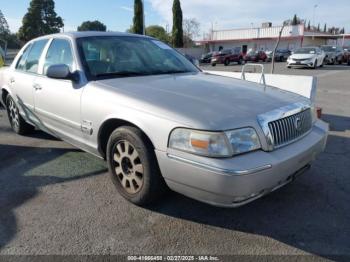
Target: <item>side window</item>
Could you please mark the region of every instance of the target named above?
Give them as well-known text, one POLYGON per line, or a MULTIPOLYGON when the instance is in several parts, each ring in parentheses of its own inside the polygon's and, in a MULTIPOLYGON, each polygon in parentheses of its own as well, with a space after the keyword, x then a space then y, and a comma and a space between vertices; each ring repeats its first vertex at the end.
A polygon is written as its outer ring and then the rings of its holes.
POLYGON ((25 68, 26 59, 30 50, 32 45, 31 44, 27 46, 25 50, 24 50, 22 55, 18 61, 16 67, 17 70, 24 70, 25 68))
POLYGON ((25 68, 24 70, 31 73, 38 73, 38 70, 39 60, 43 50, 48 41, 49 40, 45 39, 43 40, 39 40, 33 43, 31 50, 29 52, 27 59, 26 58, 25 68))
POLYGON ((45 61, 44 66, 44 74, 46 74, 46 72, 49 66, 57 64, 64 64, 68 66, 72 71, 73 59, 71 47, 69 41, 62 39, 54 39, 51 44, 48 50, 45 61))

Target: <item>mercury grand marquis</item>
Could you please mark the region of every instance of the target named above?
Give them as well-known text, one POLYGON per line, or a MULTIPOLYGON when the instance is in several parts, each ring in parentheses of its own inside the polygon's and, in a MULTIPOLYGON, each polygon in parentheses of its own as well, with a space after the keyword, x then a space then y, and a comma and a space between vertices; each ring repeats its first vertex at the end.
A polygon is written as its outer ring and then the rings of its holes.
POLYGON ((6 108, 13 131, 20 135, 28 134, 36 128, 49 133, 81 149, 106 160, 112 180, 118 192, 126 199, 137 205, 146 205, 157 199, 169 188, 191 198, 221 207, 236 207, 250 202, 285 185, 309 168, 316 156, 324 150, 328 133, 328 125, 316 117, 314 104, 305 97, 272 87, 263 88, 255 83, 205 73, 191 63, 182 55, 167 45, 153 38, 121 33, 80 32, 45 36, 32 40, 23 47, 9 68, 2 71, 0 75, 1 101, 6 108))

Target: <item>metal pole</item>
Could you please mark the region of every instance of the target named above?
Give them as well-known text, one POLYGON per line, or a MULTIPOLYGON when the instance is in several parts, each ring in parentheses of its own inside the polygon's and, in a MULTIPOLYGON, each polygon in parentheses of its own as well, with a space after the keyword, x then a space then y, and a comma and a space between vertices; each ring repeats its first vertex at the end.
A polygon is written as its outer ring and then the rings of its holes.
POLYGON ((317 6, 318 7, 317 3, 316 5, 314 5, 313 19, 313 27, 315 27, 315 21, 316 11, 317 6))
POLYGON ((271 73, 272 74, 274 74, 275 64, 275 54, 279 45, 279 44, 281 40, 282 34, 285 27, 285 24, 283 24, 281 29, 279 33, 278 39, 276 43, 275 47, 273 51, 272 58, 271 73))

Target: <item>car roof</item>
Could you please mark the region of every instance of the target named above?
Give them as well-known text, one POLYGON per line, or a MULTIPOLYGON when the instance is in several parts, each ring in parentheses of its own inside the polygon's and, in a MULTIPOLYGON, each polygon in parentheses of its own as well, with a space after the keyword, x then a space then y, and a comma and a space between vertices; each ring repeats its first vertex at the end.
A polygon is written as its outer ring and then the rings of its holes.
POLYGON ((152 39, 152 37, 141 35, 128 33, 116 32, 109 32, 91 31, 84 31, 80 32, 73 32, 59 33, 55 34, 47 35, 33 39, 34 41, 36 40, 49 38, 56 37, 61 37, 63 36, 68 37, 72 39, 75 39, 87 37, 94 37, 113 36, 128 36, 144 38, 148 38, 152 39))

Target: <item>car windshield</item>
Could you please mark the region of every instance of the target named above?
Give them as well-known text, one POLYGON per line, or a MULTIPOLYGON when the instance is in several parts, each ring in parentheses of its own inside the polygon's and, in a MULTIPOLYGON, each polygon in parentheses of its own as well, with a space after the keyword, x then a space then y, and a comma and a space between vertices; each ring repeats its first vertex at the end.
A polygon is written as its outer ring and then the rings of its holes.
POLYGON ((336 47, 328 46, 322 46, 321 49, 326 52, 332 52, 336 51, 336 47))
POLYGON ((155 39, 130 36, 105 36, 101 37, 85 37, 77 39, 77 43, 82 62, 88 75, 92 78, 96 79, 103 78, 111 78, 148 75, 181 73, 196 72, 200 70, 196 67, 182 55, 167 45, 155 39))
POLYGON ((299 48, 301 49, 297 49, 294 53, 295 54, 314 54, 316 53, 316 49, 314 48, 299 48))

